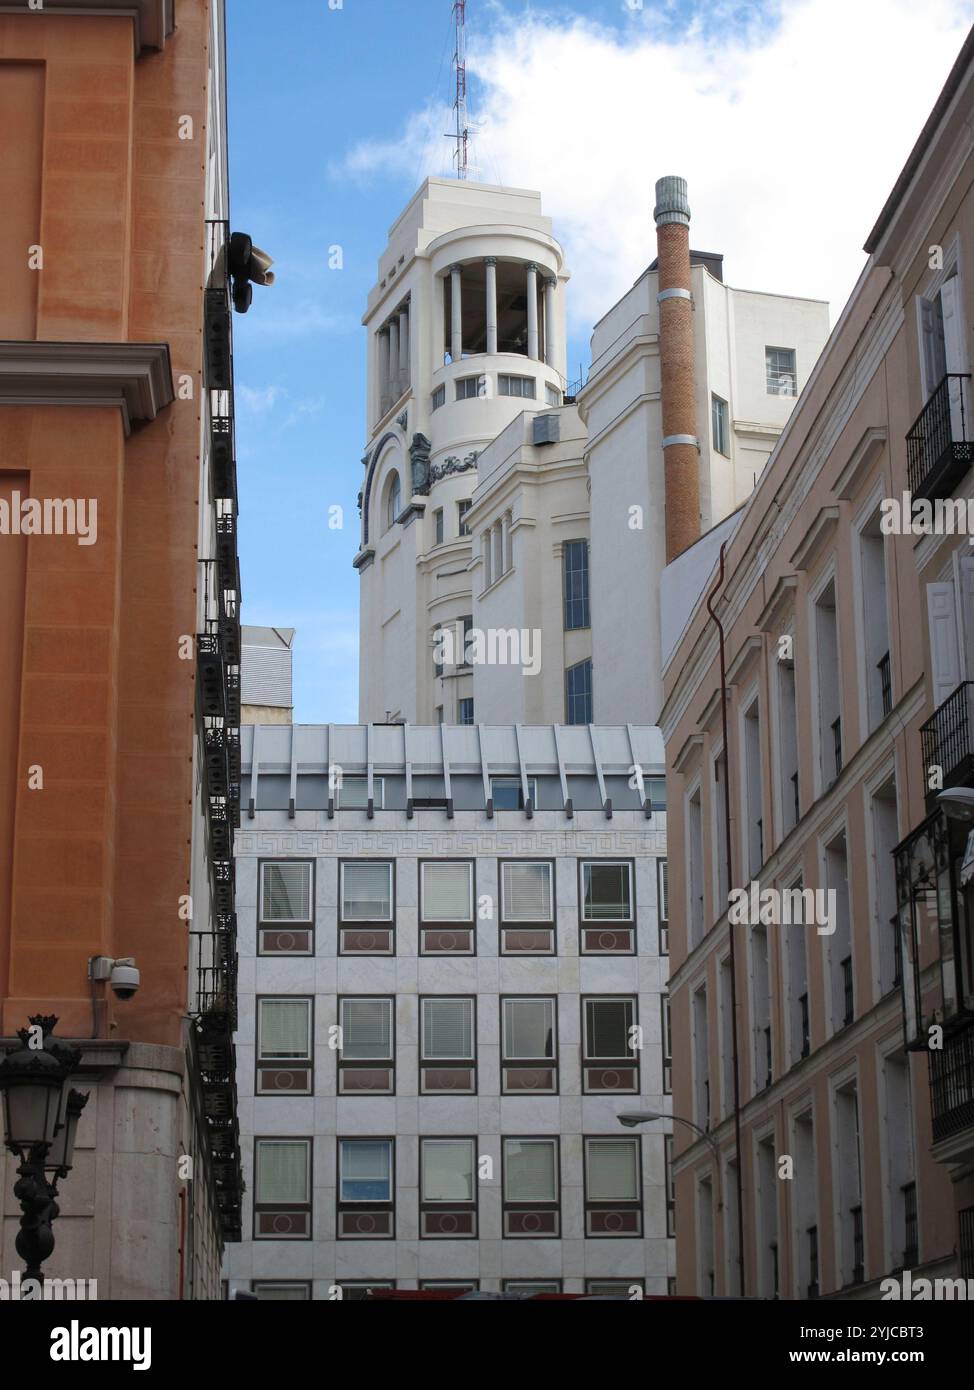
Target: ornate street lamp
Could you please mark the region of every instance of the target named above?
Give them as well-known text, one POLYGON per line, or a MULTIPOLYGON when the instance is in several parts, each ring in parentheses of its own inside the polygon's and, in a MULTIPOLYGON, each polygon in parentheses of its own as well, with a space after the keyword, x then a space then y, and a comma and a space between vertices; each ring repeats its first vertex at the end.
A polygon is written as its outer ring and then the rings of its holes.
POLYGON ((21 1227, 15 1247, 26 1263, 26 1279, 41 1279, 41 1265, 55 1247, 51 1224, 58 1214, 56 1179, 71 1170, 78 1119, 89 1096, 67 1089, 68 1078, 81 1061, 81 1049, 53 1036, 55 1016, 31 1016, 30 1028, 17 1031, 22 1047, 0 1059, 0 1091, 3 1097, 5 1146, 20 1159, 14 1193, 22 1207, 21 1227), (53 1181, 49 1181, 45 1170, 53 1172, 53 1181))

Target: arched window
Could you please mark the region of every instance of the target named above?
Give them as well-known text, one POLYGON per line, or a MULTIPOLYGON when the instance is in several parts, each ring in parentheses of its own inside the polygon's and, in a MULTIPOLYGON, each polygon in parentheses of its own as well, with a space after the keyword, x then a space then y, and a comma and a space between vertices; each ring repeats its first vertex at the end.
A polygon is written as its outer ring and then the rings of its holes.
POLYGON ((401 482, 398 472, 394 472, 387 487, 386 502, 386 529, 390 528, 395 524, 401 509, 401 482))

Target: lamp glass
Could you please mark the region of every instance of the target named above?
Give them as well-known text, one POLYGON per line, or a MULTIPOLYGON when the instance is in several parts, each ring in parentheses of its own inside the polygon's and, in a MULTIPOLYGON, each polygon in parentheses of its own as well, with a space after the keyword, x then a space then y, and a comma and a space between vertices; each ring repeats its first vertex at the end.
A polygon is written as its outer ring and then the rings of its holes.
POLYGON ((64 1083, 53 1084, 35 1081, 8 1083, 4 1090, 6 1137, 8 1144, 23 1151, 39 1144, 49 1144, 53 1141, 58 1120, 64 1083))

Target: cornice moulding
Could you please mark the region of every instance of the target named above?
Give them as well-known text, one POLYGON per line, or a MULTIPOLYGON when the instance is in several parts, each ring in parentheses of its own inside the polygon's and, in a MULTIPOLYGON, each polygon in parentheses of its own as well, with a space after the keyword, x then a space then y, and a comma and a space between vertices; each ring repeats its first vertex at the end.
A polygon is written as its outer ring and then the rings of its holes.
POLYGON ((0 341, 0 404, 104 407, 120 408, 126 435, 130 434, 134 424, 151 421, 175 399, 169 344, 0 341))

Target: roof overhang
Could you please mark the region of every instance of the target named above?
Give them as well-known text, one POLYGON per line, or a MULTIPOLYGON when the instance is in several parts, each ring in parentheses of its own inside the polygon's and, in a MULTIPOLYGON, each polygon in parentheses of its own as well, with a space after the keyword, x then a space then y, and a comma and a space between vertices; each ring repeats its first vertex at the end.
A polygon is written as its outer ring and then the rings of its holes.
POLYGON ((0 14, 15 13, 41 17, 74 14, 81 16, 112 17, 131 17, 134 21, 135 56, 139 57, 146 51, 161 51, 175 27, 174 0, 43 0, 42 8, 29 10, 25 0, 13 4, 8 0, 0 0, 0 14))

